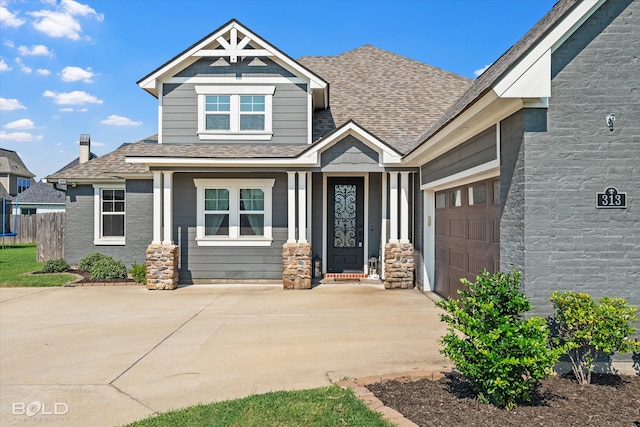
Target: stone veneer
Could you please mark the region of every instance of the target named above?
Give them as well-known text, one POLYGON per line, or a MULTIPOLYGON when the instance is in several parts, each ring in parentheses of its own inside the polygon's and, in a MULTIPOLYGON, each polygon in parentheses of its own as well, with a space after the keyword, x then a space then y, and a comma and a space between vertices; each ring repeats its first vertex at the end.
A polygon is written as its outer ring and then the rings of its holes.
POLYGON ((386 289, 412 289, 414 286, 414 246, 410 243, 386 243, 384 253, 385 273, 384 285, 386 289))
POLYGON ((168 244, 150 244, 146 250, 146 267, 147 271, 146 278, 146 288, 152 290, 172 290, 177 288, 179 274, 178 270, 179 250, 179 246, 168 244))
POLYGON ((286 243, 283 247, 282 257, 283 267, 283 285, 284 289, 311 289, 311 284, 312 261, 311 259, 311 245, 308 243, 286 243))

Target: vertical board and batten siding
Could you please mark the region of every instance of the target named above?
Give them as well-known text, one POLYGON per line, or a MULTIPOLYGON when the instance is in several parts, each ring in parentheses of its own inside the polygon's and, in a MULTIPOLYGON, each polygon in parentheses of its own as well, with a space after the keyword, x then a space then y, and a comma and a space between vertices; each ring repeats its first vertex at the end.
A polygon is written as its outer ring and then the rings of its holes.
POLYGON ((180 283, 205 283, 209 281, 228 280, 282 280, 282 248, 287 239, 287 216, 288 212, 287 189, 287 175, 284 171, 279 173, 259 172, 249 174, 228 172, 230 173, 175 173, 173 178, 174 190, 173 208, 174 212, 174 239, 180 247, 180 283), (198 246, 196 240, 196 227, 197 217, 196 206, 197 198, 194 178, 227 179, 245 179, 249 176, 254 179, 276 179, 272 192, 272 213, 273 243, 267 247, 224 247, 198 246))
POLYGON ((458 173, 494 160, 497 158, 496 139, 497 138, 495 126, 492 126, 466 141, 455 148, 445 153, 421 167, 422 185, 458 173))
POLYGON ((349 135, 321 153, 321 171, 326 172, 338 171, 371 172, 380 171, 383 169, 379 164, 379 155, 376 151, 360 141, 353 136, 349 135))
MULTIPOLYGON (((273 136, 271 140, 261 142, 271 144, 306 144, 308 137, 308 97, 306 84, 276 83, 272 106, 272 122, 273 136)), ((163 104, 162 131, 164 143, 212 143, 212 141, 200 141, 197 134, 197 95, 195 91, 196 84, 190 83, 178 84, 170 83, 163 85, 163 104)), ((247 57, 242 62, 220 66, 211 64, 221 60, 201 59, 176 75, 176 77, 229 77, 229 85, 253 85, 250 80, 244 82, 238 78, 265 77, 294 77, 291 73, 267 58, 258 59, 247 57)), ((197 86, 206 86, 206 83, 198 83, 197 86)))
POLYGON ((535 314, 546 315, 553 311, 548 299, 553 290, 586 292, 595 297, 619 296, 636 306, 640 305, 640 237, 638 229, 640 222, 640 99, 640 65, 637 58, 640 51, 640 1, 621 0, 604 4, 551 55, 551 92, 544 131, 534 128, 536 118, 530 113, 524 117, 524 131, 523 148, 517 169, 524 168, 523 181, 518 184, 523 190, 525 290, 534 307, 535 314), (627 209, 595 209, 596 194, 609 187, 615 187, 621 192, 627 192, 627 209), (613 132, 607 127, 605 117, 612 112, 616 115, 613 132))
POLYGON ((90 185, 78 185, 74 187, 68 186, 66 198, 65 258, 69 264, 75 265, 85 256, 94 252, 104 253, 122 261, 129 268, 133 262, 140 263, 145 263, 145 250, 152 240, 153 186, 153 180, 127 180, 126 185, 125 207, 126 213, 125 226, 126 240, 126 245, 94 245, 94 188, 90 185))

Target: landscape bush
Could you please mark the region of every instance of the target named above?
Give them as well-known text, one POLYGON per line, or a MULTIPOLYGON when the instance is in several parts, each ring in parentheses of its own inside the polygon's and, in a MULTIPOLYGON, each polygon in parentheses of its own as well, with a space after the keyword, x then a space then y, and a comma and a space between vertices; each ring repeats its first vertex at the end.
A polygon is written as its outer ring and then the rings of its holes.
POLYGON ((113 259, 111 256, 96 252, 88 255, 81 259, 78 265, 78 269, 91 273, 91 270, 95 264, 99 261, 104 259, 109 260, 113 259))
POLYGON ((129 271, 129 273, 132 277, 137 283, 146 283, 146 264, 138 264, 134 262, 131 267, 129 271))
POLYGON ((109 259, 105 258, 96 261, 92 266, 90 272, 93 279, 104 280, 127 279, 127 271, 123 262, 109 257, 109 259))
POLYGON ((42 272, 47 273, 59 273, 68 271, 70 268, 69 264, 63 259, 53 259, 45 262, 42 268, 42 272))
POLYGON ((566 292, 561 293, 556 291, 551 296, 550 300, 556 310, 556 315, 550 319, 555 335, 551 341, 568 355, 576 380, 581 384, 589 384, 596 362, 596 356, 600 352, 606 355, 612 355, 616 352, 625 353, 640 350, 640 341, 633 338, 635 330, 630 324, 637 319, 637 308, 629 304, 622 298, 603 297, 595 301, 588 293, 566 292))
POLYGON ((465 289, 458 291, 459 299, 446 299, 438 301, 437 306, 445 310, 447 314, 441 314, 441 321, 448 324, 448 333, 439 340, 443 347, 442 352, 454 362, 458 371, 464 375, 476 392, 480 401, 508 409, 513 409, 519 401, 530 401, 531 395, 539 380, 547 378, 559 356, 559 350, 549 347, 549 329, 546 320, 538 317, 524 318, 524 313, 532 309, 527 297, 519 291, 520 272, 490 274, 484 270, 474 283, 462 278, 465 289))

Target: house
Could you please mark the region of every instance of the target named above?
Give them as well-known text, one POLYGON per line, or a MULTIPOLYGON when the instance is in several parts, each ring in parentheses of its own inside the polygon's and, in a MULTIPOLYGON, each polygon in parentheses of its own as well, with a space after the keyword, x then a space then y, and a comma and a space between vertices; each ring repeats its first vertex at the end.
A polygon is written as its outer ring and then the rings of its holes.
POLYGON ((2 214, 0 233, 4 236, 15 236, 15 228, 10 219, 12 208, 11 204, 13 197, 17 196, 30 187, 35 181, 34 179, 35 175, 29 171, 18 154, 14 151, 0 148, 0 201, 1 199, 0 211, 2 214))
POLYGON ((461 277, 474 278, 481 269, 523 271, 523 289, 541 313, 549 310, 548 298, 552 290, 582 290, 597 296, 614 293, 639 306, 640 252, 640 213, 633 203, 640 184, 640 62, 640 2, 629 0, 563 0, 474 82, 368 45, 336 56, 291 58, 233 19, 141 79, 137 84, 158 99, 159 130, 156 138, 127 145, 105 156, 49 178, 75 184, 67 193, 67 252, 71 262, 96 249, 130 262, 148 262, 148 288, 173 289, 177 284, 237 280, 280 280, 286 288, 309 288, 312 262, 317 261, 324 276, 381 274, 386 288, 418 288, 454 296, 461 277))
POLYGON ((0 186, 8 196, 15 196, 23 192, 35 183, 34 174, 28 170, 18 154, 14 151, 0 148, 0 186))

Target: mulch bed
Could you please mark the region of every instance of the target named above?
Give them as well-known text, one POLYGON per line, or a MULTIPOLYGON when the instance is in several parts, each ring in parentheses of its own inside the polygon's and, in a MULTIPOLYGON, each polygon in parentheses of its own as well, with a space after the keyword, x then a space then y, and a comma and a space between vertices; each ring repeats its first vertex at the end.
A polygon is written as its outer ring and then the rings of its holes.
MULTIPOLYGON (((71 268, 67 273, 75 274, 79 278, 76 280, 62 286, 67 287, 75 287, 98 286, 144 286, 144 284, 137 283, 131 278, 111 280, 100 280, 92 278, 91 274, 82 270, 71 268)), ((47 274, 40 271, 37 271, 30 274, 47 274)))
POLYGON ((580 386, 573 377, 553 376, 541 382, 531 402, 520 406, 511 411, 501 410, 491 405, 480 403, 467 381, 458 374, 448 374, 443 378, 436 381, 424 379, 413 382, 391 381, 367 385, 368 389, 387 406, 401 413, 408 419, 421 426, 591 426, 625 426, 636 427, 640 426, 640 376, 594 375, 590 385, 580 386))

